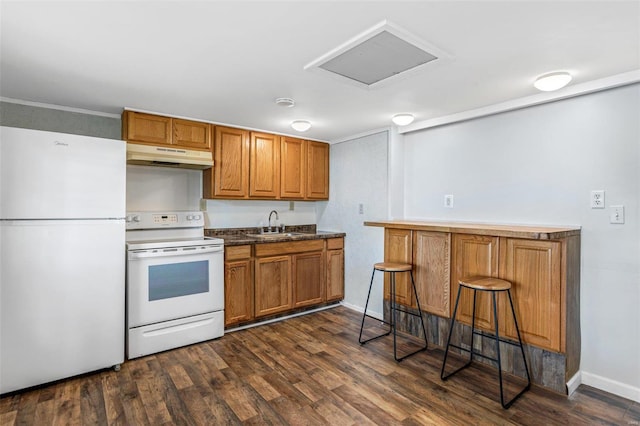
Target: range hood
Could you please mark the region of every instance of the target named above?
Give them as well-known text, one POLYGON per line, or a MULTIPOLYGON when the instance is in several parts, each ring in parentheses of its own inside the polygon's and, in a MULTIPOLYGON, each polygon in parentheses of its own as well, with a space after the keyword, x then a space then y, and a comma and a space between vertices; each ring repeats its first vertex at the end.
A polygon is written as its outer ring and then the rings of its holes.
POLYGON ((144 165, 167 167, 195 169, 201 170, 213 167, 213 160, 212 153, 207 151, 190 150, 181 148, 166 147, 127 143, 127 164, 144 165))

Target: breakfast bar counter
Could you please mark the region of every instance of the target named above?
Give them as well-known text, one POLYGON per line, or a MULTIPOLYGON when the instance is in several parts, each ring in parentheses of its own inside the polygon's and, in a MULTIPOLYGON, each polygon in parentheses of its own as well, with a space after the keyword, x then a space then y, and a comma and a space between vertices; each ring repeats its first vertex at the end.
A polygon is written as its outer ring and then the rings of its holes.
MULTIPOLYGON (((518 322, 530 362, 533 382, 561 393, 567 393, 567 383, 579 370, 580 354, 580 227, 565 226, 494 224, 426 220, 422 221, 383 220, 364 222, 365 226, 384 227, 384 262, 412 263, 421 308, 429 323, 429 341, 442 347, 446 344, 443 330, 447 330, 458 290, 459 279, 479 275, 504 279, 512 283, 512 292, 518 322)), ((494 329, 496 320, 492 319, 490 298, 480 294, 477 301, 476 324, 488 332, 494 329)), ((408 280, 398 279, 396 285, 397 301, 409 309, 417 308, 408 280)), ((463 293, 457 319, 465 324, 471 324, 473 298, 463 293)), ((498 318, 499 334, 515 340, 515 326, 503 315, 498 318)), ((418 328, 409 314, 404 320, 406 330, 412 332, 418 328)), ((523 376, 523 367, 514 361, 510 373, 523 376)), ((389 284, 385 279, 385 312, 388 306, 389 284)), ((499 300, 504 309, 507 298, 499 300)))

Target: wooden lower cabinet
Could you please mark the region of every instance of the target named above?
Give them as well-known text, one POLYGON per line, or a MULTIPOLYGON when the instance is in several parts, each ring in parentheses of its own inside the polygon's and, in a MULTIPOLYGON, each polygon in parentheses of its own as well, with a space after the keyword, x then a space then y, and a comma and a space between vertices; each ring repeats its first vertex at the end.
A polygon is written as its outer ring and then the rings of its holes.
POLYGON ((274 257, 257 258, 255 261, 255 318, 278 313, 288 310, 292 308, 291 256, 276 256, 274 257))
POLYGON ((225 326, 241 322, 249 321, 254 318, 253 267, 253 261, 251 258, 251 245, 244 245, 225 248, 225 326))
POLYGON ((322 303, 325 299, 325 269, 324 256, 323 252, 312 252, 292 256, 293 280, 293 307, 297 308, 322 303))
POLYGON ((451 234, 442 232, 420 231, 413 231, 413 254, 414 274, 421 310, 437 315, 446 317, 450 316, 450 256, 451 234))
MULTIPOLYGON (((557 351, 561 350, 560 346, 562 325, 561 310, 562 293, 561 264, 561 243, 556 241, 542 241, 505 238, 500 241, 500 251, 501 277, 513 283, 511 291, 521 336, 527 343, 557 351)), ((501 315, 501 332, 509 337, 517 338, 507 298, 503 298, 500 309, 501 315)))
MULTIPOLYGON (((384 262, 412 263, 412 230, 385 229, 385 239, 384 262)), ((396 287, 396 302, 408 306, 413 306, 414 300, 409 273, 396 273, 395 283, 396 287)), ((390 300, 390 273, 384 273, 384 298, 390 300)))
POLYGON ((327 239, 327 254, 326 261, 327 265, 326 286, 326 302, 344 299, 344 242, 343 238, 327 239))
MULTIPOLYGON (((452 234, 452 258, 453 266, 451 272, 451 316, 455 305, 459 287, 458 283, 461 278, 479 275, 491 277, 498 277, 499 237, 489 236, 461 234, 452 234)), ((476 326, 484 329, 493 330, 495 322, 493 318, 491 296, 485 292, 477 292, 476 305, 476 326)), ((463 323, 471 324, 473 305, 473 291, 463 289, 460 298, 457 316, 457 320, 463 323)))

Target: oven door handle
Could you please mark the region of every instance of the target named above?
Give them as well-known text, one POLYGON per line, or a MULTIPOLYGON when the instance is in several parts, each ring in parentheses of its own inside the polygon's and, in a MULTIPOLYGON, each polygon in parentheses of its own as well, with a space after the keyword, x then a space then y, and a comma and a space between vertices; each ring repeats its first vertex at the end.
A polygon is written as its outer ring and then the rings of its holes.
POLYGON ((221 253, 225 250, 223 246, 209 246, 205 247, 197 247, 175 248, 156 249, 152 250, 129 251, 128 256, 129 260, 148 258, 169 257, 174 257, 194 255, 219 252, 221 253))

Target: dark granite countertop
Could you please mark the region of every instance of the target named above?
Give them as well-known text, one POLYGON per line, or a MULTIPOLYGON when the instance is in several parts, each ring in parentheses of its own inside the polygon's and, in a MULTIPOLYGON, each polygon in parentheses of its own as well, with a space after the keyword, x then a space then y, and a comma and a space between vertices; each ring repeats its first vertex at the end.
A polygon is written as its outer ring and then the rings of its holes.
POLYGON ((225 241, 225 246, 230 246, 250 244, 261 244, 278 242, 338 238, 347 236, 344 232, 324 231, 318 231, 315 225, 296 225, 294 226, 285 226, 285 233, 273 234, 268 234, 268 236, 258 236, 260 233, 260 228, 256 227, 250 228, 229 228, 205 229, 205 236, 212 237, 221 238, 225 241))

